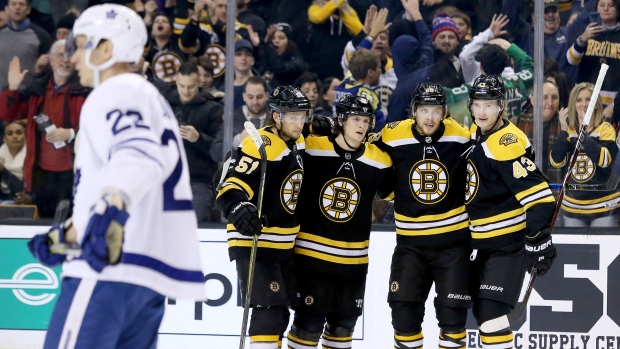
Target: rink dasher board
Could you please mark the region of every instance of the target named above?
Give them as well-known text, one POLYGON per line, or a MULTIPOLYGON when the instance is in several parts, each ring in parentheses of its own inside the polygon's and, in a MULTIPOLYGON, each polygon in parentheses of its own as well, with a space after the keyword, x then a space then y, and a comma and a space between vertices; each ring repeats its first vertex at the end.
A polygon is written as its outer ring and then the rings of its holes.
MULTIPOLYGON (((520 349, 620 349, 620 235, 602 235, 554 234, 554 242, 558 249, 558 259, 549 273, 538 279, 529 305, 527 318, 515 334, 514 347, 520 349)), ((242 314, 234 264, 228 260, 225 229, 200 229, 198 234, 200 238, 206 291, 210 301, 201 303, 167 300, 165 317, 160 328, 159 348, 231 348, 237 347, 242 314)), ((49 318, 60 287, 60 268, 49 269, 37 264, 26 249, 27 238, 46 230, 40 226, 18 226, 0 225, 0 232, 0 338, 0 348, 41 348, 49 318)), ((368 348, 391 347, 392 331, 389 306, 386 301, 391 257, 395 244, 395 233, 391 231, 374 231, 371 235, 369 272, 363 314, 358 321, 354 335, 354 348, 368 348)), ((426 304, 426 315, 424 324, 425 348, 437 347, 438 332, 433 305, 434 290, 426 304)), ((468 324, 467 348, 480 348, 473 318, 468 324)))

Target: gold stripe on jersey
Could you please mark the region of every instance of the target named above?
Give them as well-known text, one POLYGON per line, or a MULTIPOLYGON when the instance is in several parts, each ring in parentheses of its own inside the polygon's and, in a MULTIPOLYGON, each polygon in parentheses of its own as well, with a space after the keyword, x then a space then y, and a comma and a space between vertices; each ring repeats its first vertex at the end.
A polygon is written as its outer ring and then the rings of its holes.
POLYGON ((426 215, 418 217, 409 217, 395 212, 395 221, 397 234, 408 236, 426 236, 453 232, 468 227, 468 217, 464 205, 457 208, 441 214, 426 215))
POLYGON ((495 237, 516 232, 526 228, 526 214, 523 207, 518 207, 520 208, 489 217, 475 220, 470 220, 470 227, 472 238, 477 239, 483 239, 495 237))
POLYGON ((378 147, 369 143, 365 143, 365 149, 364 154, 360 157, 357 160, 370 166, 381 169, 387 168, 392 166, 392 161, 389 155, 378 147))
POLYGON ((299 232, 295 244, 295 253, 335 263, 351 265, 352 264, 368 264, 368 252, 369 240, 362 242, 347 242, 334 240, 308 233, 299 232))
POLYGON ((254 193, 250 186, 246 183, 240 179, 235 177, 228 177, 222 185, 222 188, 218 194, 218 196, 222 195, 227 191, 231 189, 235 189, 243 191, 248 197, 248 200, 250 200, 254 197, 254 193))
MULTIPOLYGON (((286 143, 278 136, 263 129, 258 130, 258 131, 264 143, 268 161, 279 161, 291 152, 286 143)), ((239 147, 242 148, 244 153, 259 160, 261 158, 258 150, 251 137, 246 137, 242 142, 239 147)), ((305 149, 304 137, 302 135, 295 141, 297 149, 305 149)))
POLYGON ((550 151, 549 157, 551 165, 556 168, 559 168, 565 166, 567 162, 567 159, 568 155, 565 155, 562 160, 561 162, 556 162, 554 161, 550 151))
MULTIPOLYGON (((299 230, 299 226, 290 228, 270 227, 263 227, 261 234, 259 237, 258 247, 261 248, 284 249, 290 249, 294 248, 296 235, 299 230)), ((251 247, 253 242, 253 237, 242 235, 236 229, 233 224, 227 224, 227 229, 228 247, 251 247)))
POLYGON ((615 192, 611 194, 600 198, 585 200, 581 200, 566 196, 563 198, 565 199, 562 203, 562 209, 568 212, 585 215, 605 212, 615 210, 618 206, 620 196, 620 192, 615 192))
POLYGON ((542 181, 541 183, 516 194, 515 196, 522 206, 524 210, 528 210, 531 207, 537 204, 544 203, 554 203, 555 200, 551 191, 547 183, 542 181))
POLYGON ((601 167, 605 168, 611 165, 613 161, 612 158, 611 154, 607 148, 605 147, 601 147, 600 155, 599 159, 598 166, 601 167))

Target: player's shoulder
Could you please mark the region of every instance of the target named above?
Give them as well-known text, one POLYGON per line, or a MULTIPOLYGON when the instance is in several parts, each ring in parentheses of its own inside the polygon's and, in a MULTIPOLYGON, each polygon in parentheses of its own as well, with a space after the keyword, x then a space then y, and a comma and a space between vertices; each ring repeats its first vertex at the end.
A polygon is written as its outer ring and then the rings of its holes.
POLYGON ((486 156, 492 159, 499 161, 505 161, 512 160, 524 155, 531 145, 527 137, 520 129, 510 122, 508 120, 508 125, 491 134, 483 144, 486 156))
POLYGON ((452 118, 447 118, 443 121, 445 129, 444 132, 443 137, 449 137, 458 142, 463 143, 468 142, 470 138, 470 133, 466 126, 460 124, 452 118))
POLYGON ((412 130, 413 124, 413 119, 406 119, 404 120, 396 121, 388 123, 384 127, 381 131, 381 138, 384 143, 392 142, 406 138, 412 138, 413 136, 412 130))
MULTIPOLYGON (((290 153, 290 150, 285 142, 278 136, 266 130, 266 128, 260 128, 258 132, 265 146, 265 149, 268 161, 279 161, 290 153)), ((260 154, 252 138, 248 136, 244 138, 240 145, 242 152, 254 158, 260 158, 260 154)), ((305 141, 303 136, 300 136, 300 138, 296 140, 295 145, 299 151, 305 149, 305 141)))
POLYGON ((305 150, 307 154, 314 155, 319 155, 336 154, 332 141, 326 136, 322 136, 314 135, 310 134, 308 137, 304 138, 305 144, 305 150))
POLYGON ((364 154, 357 160, 367 164, 368 165, 381 169, 391 167, 392 163, 391 157, 384 151, 376 145, 369 143, 365 143, 364 154))
POLYGON ((103 105, 110 105, 113 103, 118 103, 120 104, 125 102, 140 105, 153 96, 159 93, 153 85, 141 76, 131 73, 125 73, 113 77, 96 87, 91 94, 103 100, 103 105))

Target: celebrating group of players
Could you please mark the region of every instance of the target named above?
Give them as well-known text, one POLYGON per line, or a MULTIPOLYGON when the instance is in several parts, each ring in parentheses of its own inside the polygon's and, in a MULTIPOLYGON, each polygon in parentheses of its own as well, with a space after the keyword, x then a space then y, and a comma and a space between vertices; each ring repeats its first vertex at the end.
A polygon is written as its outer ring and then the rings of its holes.
MULTIPOLYGON (((377 195, 395 202, 397 245, 393 255, 388 296, 396 348, 422 348, 424 304, 433 283, 438 294, 434 302, 440 329, 439 345, 443 348, 465 348, 466 311, 472 304, 484 348, 511 348, 513 339, 507 315, 516 304, 526 270, 545 274, 557 255, 551 242, 550 221, 556 202, 543 176, 534 163, 529 142, 523 133, 505 118, 505 91, 501 77, 479 76, 470 90, 469 111, 475 123, 469 131, 450 117, 441 85, 424 82, 415 89, 407 120, 388 124, 378 134, 369 134, 376 124, 371 100, 347 94, 338 103, 333 128, 320 130, 330 123, 314 121, 308 98, 296 86, 277 87, 269 98, 268 124, 258 131, 265 145, 266 159, 261 157, 253 140, 247 136, 218 187, 217 204, 226 216, 230 259, 235 260, 242 292, 246 292, 253 236, 258 235, 254 283, 250 301, 252 312, 249 329, 251 349, 279 349, 289 322, 289 306, 295 310, 293 325, 287 335, 289 348, 316 348, 321 337, 323 348, 351 348, 354 326, 363 309, 373 200, 377 195), (261 189, 261 161, 266 161, 266 181, 261 189), (261 216, 257 208, 260 189, 264 191, 261 216), (328 135, 302 135, 307 124, 312 133, 328 135)), ((34 256, 47 266, 64 263, 63 284, 46 337, 45 348, 155 348, 166 298, 204 300, 204 289, 187 166, 176 120, 165 100, 150 83, 130 71, 130 63, 138 60, 147 37, 141 19, 126 7, 110 4, 91 7, 77 19, 67 49, 84 85, 94 88, 81 113, 80 147, 76 159, 75 201, 72 218, 33 238, 28 245, 34 256), (66 257, 66 243, 82 250, 78 258, 66 257)))
POLYGON ((235 260, 243 293, 246 288, 252 235, 259 235, 255 278, 251 297, 252 315, 249 332, 252 348, 279 348, 288 324, 290 306, 295 310, 294 321, 288 335, 288 347, 295 349, 316 348, 321 337, 323 348, 351 348, 354 327, 362 309, 367 271, 373 200, 376 195, 394 201, 397 241, 392 261, 388 299, 392 312, 395 348, 422 348, 423 342, 422 325, 425 301, 434 282, 437 295, 434 301, 440 329, 439 346, 443 348, 465 348, 467 310, 472 304, 484 348, 511 348, 513 339, 507 315, 517 303, 525 273, 535 267, 541 276, 548 270, 557 255, 551 241, 550 221, 555 207, 555 200, 544 177, 534 163, 529 141, 518 128, 505 118, 505 89, 500 77, 483 75, 476 79, 470 93, 469 110, 475 124, 470 131, 450 117, 442 87, 435 83, 422 83, 415 89, 409 109, 410 119, 388 124, 378 134, 369 134, 375 124, 372 104, 364 97, 349 95, 343 97, 337 106, 333 135, 302 137, 303 126, 312 118, 308 100, 301 90, 291 86, 277 88, 269 98, 270 123, 259 132, 266 145, 267 165, 263 217, 259 217, 256 202, 260 175, 258 150, 249 136, 242 144, 236 161, 231 164, 217 197, 217 204, 228 217, 228 242, 231 259, 235 260))

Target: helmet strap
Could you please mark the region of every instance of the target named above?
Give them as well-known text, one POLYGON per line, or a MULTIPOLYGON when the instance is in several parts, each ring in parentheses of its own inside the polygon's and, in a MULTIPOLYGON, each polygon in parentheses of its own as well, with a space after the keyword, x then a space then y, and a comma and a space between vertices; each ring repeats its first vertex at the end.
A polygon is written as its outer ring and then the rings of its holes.
MULTIPOLYGON (((101 81, 101 71, 105 69, 109 68, 116 63, 116 58, 113 56, 107 61, 105 63, 98 65, 94 65, 91 61, 91 55, 94 48, 86 49, 84 59, 87 67, 92 70, 93 74, 93 87, 97 87, 101 81)), ((98 45, 94 45, 95 49, 98 45)))

